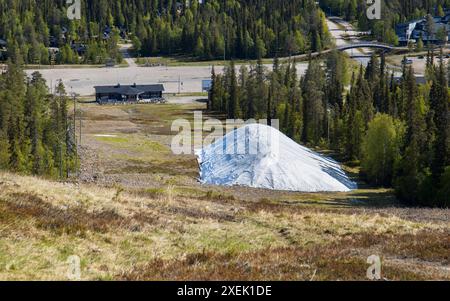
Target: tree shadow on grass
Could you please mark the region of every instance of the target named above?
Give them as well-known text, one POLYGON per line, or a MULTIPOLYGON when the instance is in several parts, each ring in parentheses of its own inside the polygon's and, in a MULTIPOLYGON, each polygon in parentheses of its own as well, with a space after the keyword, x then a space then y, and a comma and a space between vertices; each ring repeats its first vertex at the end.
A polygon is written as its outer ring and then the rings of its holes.
POLYGON ((311 205, 320 207, 324 206, 336 208, 378 208, 397 207, 401 207, 401 205, 394 195, 393 191, 389 190, 375 191, 377 190, 357 190, 344 194, 329 194, 329 198, 325 198, 321 200, 295 200, 282 202, 286 205, 311 205))

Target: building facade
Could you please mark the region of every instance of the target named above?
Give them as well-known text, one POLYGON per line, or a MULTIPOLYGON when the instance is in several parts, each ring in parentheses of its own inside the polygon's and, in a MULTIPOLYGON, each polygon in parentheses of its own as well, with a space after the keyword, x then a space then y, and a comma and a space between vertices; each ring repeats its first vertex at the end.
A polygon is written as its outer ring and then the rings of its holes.
POLYGON ((122 102, 132 102, 147 101, 159 99, 163 99, 164 86, 160 84, 146 85, 121 85, 120 84, 113 86, 95 86, 96 98, 97 103, 122 102))
POLYGON ((398 37, 399 42, 400 46, 406 46, 410 42, 414 43, 419 41, 421 39, 424 44, 443 44, 447 43, 450 37, 450 11, 446 11, 446 15, 442 17, 437 16, 432 18, 431 23, 432 21, 431 28, 433 29, 431 33, 428 32, 427 25, 427 18, 425 15, 422 19, 414 20, 405 23, 397 24, 395 30, 398 37))

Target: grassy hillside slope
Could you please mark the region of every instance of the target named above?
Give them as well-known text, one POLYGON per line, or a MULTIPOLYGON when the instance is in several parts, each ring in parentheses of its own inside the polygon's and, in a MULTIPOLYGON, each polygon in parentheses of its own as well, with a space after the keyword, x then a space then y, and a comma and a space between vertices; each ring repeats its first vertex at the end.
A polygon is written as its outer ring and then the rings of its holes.
POLYGON ((450 279, 448 251, 450 236, 447 212, 443 210, 314 206, 301 202, 268 201, 253 202, 234 199, 228 196, 210 193, 194 198, 180 196, 172 186, 158 191, 132 193, 112 188, 101 188, 97 186, 49 182, 45 180, 2 173, 0 179, 0 279, 67 279, 68 257, 75 254, 81 258, 82 279, 159 279, 273 279, 308 280, 365 279, 367 257, 375 253, 383 257, 383 276, 387 279, 450 279))
POLYGON ((0 172, 0 280, 22 279, 67 280, 70 267, 68 258, 74 254, 81 259, 81 279, 177 280, 335 280, 339 279, 366 280, 367 257, 373 254, 382 257, 382 274, 385 279, 450 279, 450 210, 400 208, 389 190, 365 188, 349 193, 291 193, 235 187, 202 186, 196 181, 198 169, 194 156, 174 156, 170 151, 170 121, 177 118, 192 119, 192 111, 203 108, 204 104, 168 105, 99 106, 88 104, 82 106, 83 124, 81 179, 75 182, 64 183, 0 172))

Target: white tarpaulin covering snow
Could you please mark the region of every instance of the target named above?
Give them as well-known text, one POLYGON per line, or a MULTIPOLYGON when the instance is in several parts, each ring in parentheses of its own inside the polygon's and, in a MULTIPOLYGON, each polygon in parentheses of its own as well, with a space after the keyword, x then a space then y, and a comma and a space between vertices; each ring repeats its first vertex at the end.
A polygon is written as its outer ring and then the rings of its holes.
POLYGON ((200 179, 202 183, 229 186, 243 186, 278 190, 308 192, 346 192, 357 188, 357 184, 351 181, 336 161, 332 160, 298 144, 274 128, 259 124, 250 124, 233 131, 201 150, 195 150, 200 166, 200 179))

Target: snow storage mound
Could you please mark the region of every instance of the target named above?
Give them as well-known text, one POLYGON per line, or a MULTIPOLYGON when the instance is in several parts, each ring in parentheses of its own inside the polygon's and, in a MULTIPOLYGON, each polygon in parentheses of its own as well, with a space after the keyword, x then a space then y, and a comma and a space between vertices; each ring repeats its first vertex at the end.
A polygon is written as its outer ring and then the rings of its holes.
POLYGON ((357 188, 357 184, 350 180, 337 162, 298 144, 274 128, 259 124, 250 124, 242 127, 229 133, 203 149, 196 151, 200 167, 200 179, 202 183, 227 186, 243 186, 276 190, 307 192, 346 192, 357 188))

